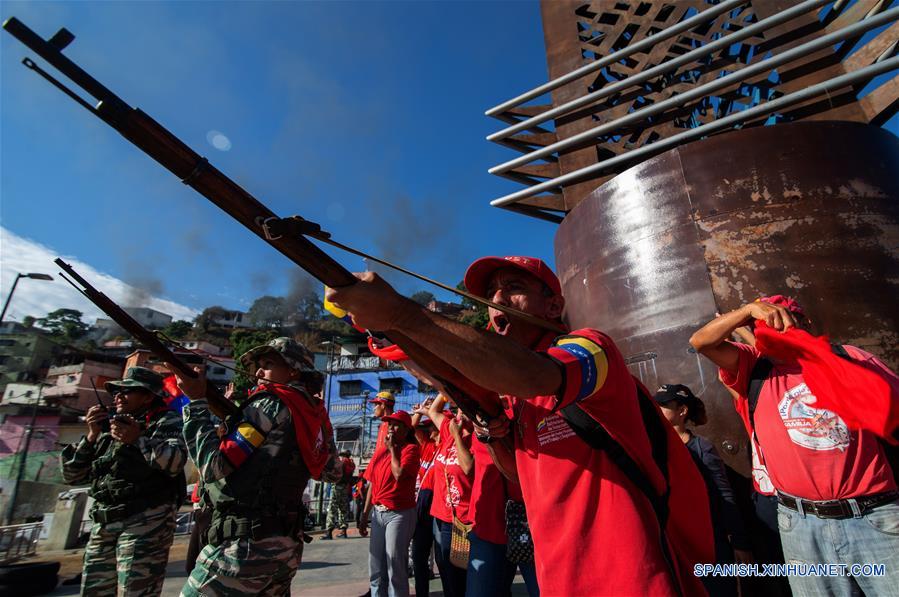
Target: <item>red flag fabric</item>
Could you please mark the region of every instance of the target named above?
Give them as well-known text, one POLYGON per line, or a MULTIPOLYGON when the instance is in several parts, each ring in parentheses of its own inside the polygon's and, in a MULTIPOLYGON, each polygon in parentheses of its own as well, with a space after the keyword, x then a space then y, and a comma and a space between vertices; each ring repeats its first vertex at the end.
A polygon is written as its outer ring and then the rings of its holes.
POLYGON ((262 392, 267 392, 275 395, 289 408, 295 429, 296 440, 304 461, 310 471, 312 478, 318 480, 329 458, 329 443, 328 439, 332 437, 333 431, 327 412, 321 400, 313 399, 311 400, 298 389, 291 386, 273 383, 268 383, 257 386, 250 396, 262 392))
POLYGON ((756 324, 756 347, 761 354, 784 362, 797 362, 801 366, 804 380, 816 399, 815 406, 829 410, 840 416, 850 428, 869 431, 893 444, 899 444, 896 433, 899 428, 899 384, 889 382, 878 368, 864 361, 851 361, 836 355, 826 337, 816 337, 800 329, 792 328, 785 332, 778 332, 759 320, 756 324))
POLYGON ((368 339, 368 346, 370 350, 374 355, 384 359, 396 362, 406 361, 409 358, 401 348, 395 344, 391 344, 384 346, 378 346, 374 338, 370 336, 368 339))

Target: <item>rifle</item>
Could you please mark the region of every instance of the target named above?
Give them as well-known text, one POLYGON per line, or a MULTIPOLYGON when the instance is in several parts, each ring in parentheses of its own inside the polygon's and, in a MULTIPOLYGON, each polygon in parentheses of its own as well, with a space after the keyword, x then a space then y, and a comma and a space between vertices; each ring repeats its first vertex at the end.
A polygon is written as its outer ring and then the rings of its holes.
MULTIPOLYGON (((136 340, 164 361, 182 377, 197 378, 198 374, 187 364, 178 357, 150 331, 145 328, 111 299, 91 285, 68 264, 58 257, 55 262, 71 279, 62 274, 63 278, 136 340)), ((206 383, 206 396, 210 410, 223 420, 240 413, 240 409, 223 395, 212 383, 206 383)), ((103 405, 97 392, 97 400, 103 405)))
MULTIPOLYGON (((281 218, 144 112, 129 105, 64 55, 61 51, 75 39, 74 34, 63 28, 46 41, 16 18, 11 16, 2 27, 98 101, 95 107, 26 57, 23 63, 115 130, 189 186, 201 194, 300 267, 327 286, 336 288, 354 284, 358 280, 350 272, 308 239, 307 235, 323 240, 330 238, 319 226, 298 216, 281 218)), ((391 340, 399 346, 438 383, 438 389, 453 400, 461 410, 473 420, 483 422, 502 411, 497 395, 474 384, 437 356, 402 334, 391 332, 391 340)), ((543 321, 516 310, 516 316, 546 325, 543 321)))

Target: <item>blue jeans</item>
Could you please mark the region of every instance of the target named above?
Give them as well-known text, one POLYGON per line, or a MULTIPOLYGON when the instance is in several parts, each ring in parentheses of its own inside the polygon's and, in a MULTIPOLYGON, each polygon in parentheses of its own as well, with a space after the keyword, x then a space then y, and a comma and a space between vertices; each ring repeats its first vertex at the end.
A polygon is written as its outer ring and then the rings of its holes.
POLYGON ((444 597, 464 597, 466 585, 466 570, 455 566, 450 562, 449 557, 453 524, 434 517, 435 559, 439 571, 444 597))
POLYGON ((859 595, 873 596, 899 595, 899 511, 899 500, 878 507, 864 515, 843 519, 823 519, 810 514, 804 514, 779 505, 778 522, 786 564, 884 564, 885 576, 800 577, 792 575, 789 580, 794 597, 816 597, 820 595, 854 596, 859 595))
POLYGON ((408 571, 408 548, 414 532, 416 520, 416 509, 410 508, 402 511, 372 511, 371 534, 369 549, 370 584, 372 597, 409 597, 408 571))
POLYGON ((530 597, 539 597, 539 589, 537 583, 535 563, 514 564, 506 559, 506 545, 493 543, 477 537, 473 530, 468 535, 470 543, 470 556, 467 572, 466 597, 509 597, 516 570, 520 567, 530 597))

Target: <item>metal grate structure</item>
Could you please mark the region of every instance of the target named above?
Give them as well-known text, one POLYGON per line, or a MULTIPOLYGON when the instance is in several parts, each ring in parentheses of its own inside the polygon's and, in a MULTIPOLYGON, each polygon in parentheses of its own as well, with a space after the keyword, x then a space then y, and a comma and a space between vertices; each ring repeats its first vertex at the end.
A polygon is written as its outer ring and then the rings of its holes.
POLYGON ((526 188, 492 200, 490 204, 557 223, 593 189, 632 166, 670 149, 725 131, 806 120, 838 120, 880 125, 899 110, 899 66, 899 6, 888 0, 723 0, 597 0, 589 3, 567 0, 543 0, 542 7, 550 81, 486 111, 506 125, 487 138, 523 154, 491 168, 489 172, 522 183, 526 188))

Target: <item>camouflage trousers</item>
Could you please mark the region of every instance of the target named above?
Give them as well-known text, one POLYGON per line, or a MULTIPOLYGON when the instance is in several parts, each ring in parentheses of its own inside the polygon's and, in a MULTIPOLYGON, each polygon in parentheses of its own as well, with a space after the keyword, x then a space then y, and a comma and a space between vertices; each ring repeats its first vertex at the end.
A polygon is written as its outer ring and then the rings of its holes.
POLYGON ((332 487, 331 497, 328 509, 326 527, 328 529, 333 529, 338 528, 345 531, 348 527, 349 515, 349 488, 347 484, 339 483, 335 483, 332 487))
POLYGON ((161 593, 175 527, 175 507, 169 503, 116 522, 103 524, 95 522, 92 527, 89 540, 84 553, 81 594, 93 596, 157 596, 161 593))
POLYGON ((203 548, 191 573, 181 593, 181 597, 216 597, 252 595, 271 596, 290 595, 290 585, 299 566, 304 543, 288 537, 278 536, 259 540, 239 539, 227 540, 217 546, 207 545, 203 548))

